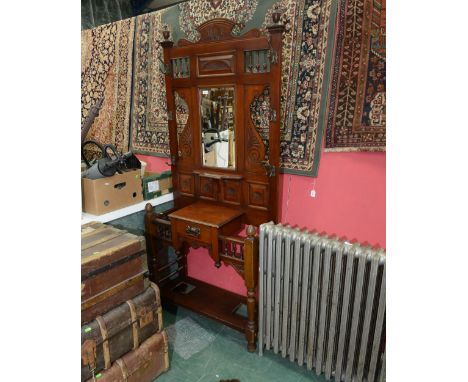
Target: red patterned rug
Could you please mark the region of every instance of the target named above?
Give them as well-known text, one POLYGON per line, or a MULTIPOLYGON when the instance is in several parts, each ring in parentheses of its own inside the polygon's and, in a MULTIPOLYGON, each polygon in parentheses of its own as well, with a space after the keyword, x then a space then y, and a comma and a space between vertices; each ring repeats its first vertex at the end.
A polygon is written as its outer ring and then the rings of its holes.
POLYGON ((335 36, 334 58, 328 103, 328 114, 326 122, 326 139, 325 146, 328 151, 385 151, 386 141, 386 7, 385 0, 339 0, 335 36))

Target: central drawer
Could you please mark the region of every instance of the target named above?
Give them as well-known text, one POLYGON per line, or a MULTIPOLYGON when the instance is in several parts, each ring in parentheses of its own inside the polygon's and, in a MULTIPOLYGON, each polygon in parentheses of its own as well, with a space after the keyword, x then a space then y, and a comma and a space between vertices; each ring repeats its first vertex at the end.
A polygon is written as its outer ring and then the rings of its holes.
POLYGON ((211 227, 206 226, 202 224, 181 220, 176 219, 176 227, 177 235, 189 239, 194 239, 200 242, 206 243, 207 244, 211 244, 212 237, 211 234, 211 227))

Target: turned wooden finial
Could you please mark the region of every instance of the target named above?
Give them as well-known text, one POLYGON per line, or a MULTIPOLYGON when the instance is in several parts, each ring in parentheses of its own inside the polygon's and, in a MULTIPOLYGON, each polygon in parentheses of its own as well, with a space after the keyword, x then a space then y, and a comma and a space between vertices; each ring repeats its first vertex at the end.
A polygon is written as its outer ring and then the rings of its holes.
POLYGON ((246 231, 248 236, 250 237, 254 237, 256 233, 256 230, 254 226, 252 225, 250 225, 248 226, 246 231))
POLYGON ((274 7, 274 9, 272 15, 272 20, 273 24, 279 24, 281 17, 282 14, 280 10, 278 5, 276 4, 274 7))
POLYGON ((167 24, 163 24, 162 30, 162 34, 165 41, 168 41, 170 37, 170 32, 169 28, 167 24))
POLYGON ((151 203, 147 203, 145 206, 145 212, 148 213, 152 213, 153 211, 153 205, 152 207, 151 203))

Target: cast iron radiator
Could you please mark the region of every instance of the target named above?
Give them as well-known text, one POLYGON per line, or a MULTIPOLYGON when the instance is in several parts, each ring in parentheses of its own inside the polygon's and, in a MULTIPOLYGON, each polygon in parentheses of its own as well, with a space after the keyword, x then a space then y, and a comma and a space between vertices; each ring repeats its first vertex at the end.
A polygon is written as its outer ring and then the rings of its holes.
POLYGON ((344 239, 303 231, 287 226, 266 223, 260 226, 260 238, 259 329, 258 334, 259 354, 270 349, 301 365, 305 364, 309 370, 314 369, 317 375, 324 374, 327 380, 334 376, 335 381, 357 382, 364 381, 385 381, 385 271, 386 255, 384 250, 349 243, 344 239))

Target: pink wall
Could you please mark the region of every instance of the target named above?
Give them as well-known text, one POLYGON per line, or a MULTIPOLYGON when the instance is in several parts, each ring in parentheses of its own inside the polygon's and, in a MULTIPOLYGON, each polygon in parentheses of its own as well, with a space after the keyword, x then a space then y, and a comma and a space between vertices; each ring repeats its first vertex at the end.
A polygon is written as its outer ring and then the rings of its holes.
POLYGON ((149 172, 161 172, 166 170, 170 170, 170 166, 165 163, 169 162, 169 158, 166 158, 150 156, 137 154, 137 158, 141 161, 145 161, 147 165, 145 170, 149 172))
MULTIPOLYGON (((281 222, 341 236, 375 245, 386 246, 386 153, 324 153, 321 158, 318 176, 317 178, 285 174, 279 178, 282 188, 281 203, 281 222), (315 190, 315 198, 310 197, 310 190, 315 190)), ((215 268, 211 259, 205 249, 190 250, 188 258, 189 275, 193 277, 234 292, 245 295, 246 289, 240 276, 230 267, 215 268)), ((169 168, 165 163, 168 159, 139 155, 139 158, 147 163, 147 170, 151 172, 160 172, 169 168)))
POLYGON ((280 181, 283 187, 282 204, 282 216, 281 221, 295 225, 342 236, 362 242, 366 241, 373 245, 379 245, 385 247, 386 189, 386 153, 322 153, 319 170, 317 178, 304 177, 285 174, 280 181), (309 193, 315 188, 316 197, 312 198, 309 193))

